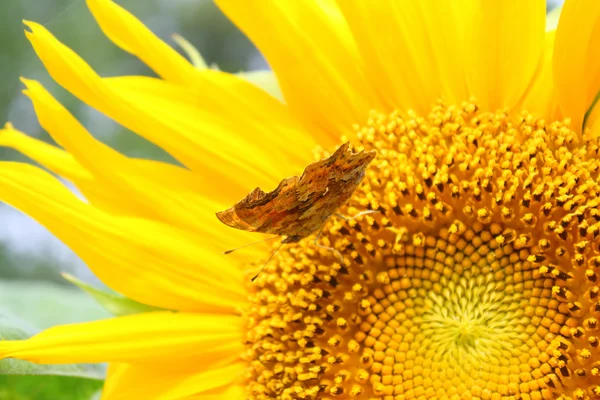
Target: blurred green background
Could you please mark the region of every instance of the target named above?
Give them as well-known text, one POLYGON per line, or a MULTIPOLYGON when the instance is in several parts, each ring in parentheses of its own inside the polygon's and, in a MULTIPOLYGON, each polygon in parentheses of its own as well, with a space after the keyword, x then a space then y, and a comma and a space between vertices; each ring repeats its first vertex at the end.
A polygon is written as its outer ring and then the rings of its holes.
MULTIPOLYGON (((48 136, 39 126, 29 100, 23 94, 19 76, 39 80, 97 137, 127 155, 162 160, 172 160, 167 154, 80 102, 53 82, 40 63, 24 35, 22 20, 31 20, 42 24, 89 63, 102 76, 131 75, 154 75, 140 61, 116 47, 102 33, 89 12, 84 0, 2 0, 0 23, 0 123, 10 121, 19 129, 33 136, 49 141, 48 136)), ((0 338, 23 338, 51 325, 109 317, 108 313, 88 296, 61 278, 60 272, 65 271, 99 287, 103 286, 76 256, 38 224, 15 210, 0 204, 0 338), (19 326, 7 331, 6 326, 19 326)), ((209 65, 216 64, 220 69, 231 72, 267 68, 266 63, 253 46, 222 14, 210 0, 116 0, 135 15, 163 40, 175 47, 171 34, 179 33, 199 49, 209 65)), ((87 365, 72 373, 34 369, 29 365, 0 360, 0 400, 25 400, 84 399, 97 398, 101 381, 88 377, 101 377, 103 373, 87 365), (65 373, 76 376, 70 378, 57 376, 65 373), (24 374, 40 374, 40 376, 21 376, 24 374)), ((26 160, 19 153, 0 147, 0 160, 26 160)), ((562 1, 555 0, 548 3, 549 9, 562 1)))

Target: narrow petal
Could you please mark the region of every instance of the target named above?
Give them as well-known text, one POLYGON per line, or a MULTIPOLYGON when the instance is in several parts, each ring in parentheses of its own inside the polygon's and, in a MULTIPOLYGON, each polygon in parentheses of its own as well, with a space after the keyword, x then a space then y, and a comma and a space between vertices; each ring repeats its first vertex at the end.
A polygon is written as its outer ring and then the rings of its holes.
POLYGON ((369 0, 357 1, 338 0, 338 4, 347 20, 357 42, 368 71, 366 78, 370 85, 376 88, 378 96, 384 100, 388 110, 397 109, 403 110, 412 109, 424 113, 440 96, 451 102, 467 100, 468 96, 462 63, 462 57, 452 2, 442 1, 418 2, 378 1, 376 8, 369 0))
POLYGON ((191 43, 182 36, 178 34, 172 34, 172 39, 176 42, 178 46, 182 49, 189 59, 189 62, 196 68, 201 70, 209 68, 207 63, 198 49, 194 47, 191 43))
POLYGON ((533 113, 538 116, 552 120, 557 117, 557 101, 554 95, 554 84, 552 70, 552 64, 555 34, 555 31, 550 31, 546 33, 546 40, 542 57, 531 86, 526 94, 521 108, 533 113))
POLYGON ((61 149, 34 138, 28 136, 17 130, 8 123, 3 129, 0 129, 0 146, 12 148, 40 163, 53 172, 70 180, 92 180, 94 176, 72 157, 72 155, 61 149))
MULTIPOLYGON (((162 365, 118 364, 110 364, 107 382, 103 390, 103 400, 153 399, 158 400, 174 400, 196 395, 201 396, 210 393, 219 392, 224 395, 230 387, 234 385, 244 371, 245 363, 234 363, 222 367, 216 366, 207 371, 203 367, 198 368, 194 365, 184 365, 178 369, 162 365)), ((233 400, 239 400, 239 396, 233 400)))
MULTIPOLYGON (((27 34, 39 56, 54 79, 79 98, 120 123, 163 148, 191 169, 205 177, 204 193, 211 198, 230 203, 239 199, 254 187, 249 182, 266 187, 274 187, 286 172, 295 170, 293 162, 300 159, 306 160, 298 165, 308 164, 314 141, 295 126, 290 118, 277 113, 258 97, 253 97, 249 91, 240 90, 238 83, 244 80, 216 71, 197 72, 211 75, 207 82, 220 82, 221 90, 211 90, 208 86, 202 91, 151 78, 111 79, 102 79, 72 51, 60 43, 42 25, 27 23, 31 30, 27 34), (270 157, 276 154, 291 161, 285 163, 273 163, 270 157), (259 108, 262 114, 258 116, 254 111, 259 108), (244 168, 234 168, 241 164, 244 168), (289 143, 295 143, 291 149, 289 143), (230 161, 236 162, 232 167, 230 161)), ((243 86, 253 87, 249 82, 243 86)))
POLYGON ((103 186, 93 175, 76 161, 72 155, 56 147, 29 136, 11 127, 0 130, 0 145, 12 148, 41 164, 49 170, 74 184, 93 205, 107 212, 119 215, 142 216, 138 207, 120 196, 110 187, 103 186))
POLYGON ((105 34, 110 40, 122 49, 138 57, 164 79, 184 84, 194 80, 197 75, 197 69, 174 49, 162 41, 155 35, 133 15, 111 0, 87 0, 87 5, 105 34))
POLYGON ((1 162, 0 167, 0 199, 38 220, 82 258, 101 280, 120 293, 142 303, 168 309, 234 312, 245 303, 246 293, 242 275, 236 266, 229 263, 227 258, 203 247, 203 238, 161 223, 135 218, 111 216, 81 201, 54 178, 38 168, 20 163, 1 162))
POLYGON ((242 338, 244 321, 241 317, 233 316, 190 313, 160 312, 152 312, 84 323, 63 325, 50 328, 26 340, 12 341, 0 341, 0 358, 16 358, 43 364, 57 364, 86 362, 95 363, 102 362, 171 363, 178 365, 187 362, 194 362, 195 370, 199 372, 210 370, 210 366, 236 361, 243 350, 242 338))
POLYGON ((338 142, 340 134, 354 134, 351 130, 352 124, 365 122, 370 109, 381 107, 366 81, 362 63, 347 25, 337 6, 331 1, 288 1, 270 0, 255 2, 228 0, 218 0, 217 4, 223 11, 257 46, 265 56, 278 77, 286 102, 294 113, 304 120, 314 122, 321 135, 329 135, 330 139, 338 142))
POLYGON ((564 3, 557 29, 553 61, 553 75, 560 109, 564 117, 572 119, 572 126, 576 129, 581 129, 585 115, 600 90, 600 2, 594 1, 575 1, 571 0, 564 3))
POLYGON ((80 123, 36 81, 23 80, 27 87, 26 93, 32 100, 40 123, 52 136, 60 144, 94 175, 102 186, 113 192, 120 198, 120 202, 129 203, 131 208, 138 208, 142 217, 166 222, 176 226, 206 233, 210 233, 210 228, 218 226, 214 213, 220 209, 207 207, 210 203, 204 200, 198 182, 201 178, 186 170, 175 166, 171 167, 162 164, 163 168, 156 168, 161 164, 155 163, 152 170, 145 168, 147 164, 136 163, 92 137, 80 123))
POLYGON ((493 111, 507 107, 512 108, 521 100, 530 85, 540 61, 544 45, 545 23, 545 0, 522 1, 518 0, 491 1, 485 0, 476 0, 471 2, 461 3, 459 23, 463 28, 464 56, 468 85, 471 94, 475 96, 481 108, 493 111))

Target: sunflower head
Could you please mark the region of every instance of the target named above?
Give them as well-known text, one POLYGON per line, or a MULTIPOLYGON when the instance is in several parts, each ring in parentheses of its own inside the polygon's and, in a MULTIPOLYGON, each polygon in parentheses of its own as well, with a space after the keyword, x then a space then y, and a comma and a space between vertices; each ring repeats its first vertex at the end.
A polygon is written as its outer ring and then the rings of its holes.
POLYGON ((325 252, 316 252, 310 239, 276 256, 276 262, 250 289, 254 306, 249 310, 246 359, 250 363, 249 390, 255 398, 319 398, 323 396, 413 398, 496 398, 491 395, 551 398, 594 380, 598 373, 597 269, 600 264, 600 219, 597 176, 600 169, 598 139, 572 131, 568 121, 549 123, 527 114, 511 117, 505 112, 482 112, 473 102, 455 106, 436 105, 426 117, 373 113, 367 123, 356 132, 358 147, 379 152, 377 158, 346 211, 369 209, 381 211, 357 221, 330 220, 322 239, 346 256, 343 265, 325 252))
MULTIPOLYGON (((239 76, 192 65, 111 0, 86 0, 102 29, 114 43, 143 60, 160 78, 123 77, 103 78, 39 24, 28 23, 28 37, 53 78, 77 97, 170 153, 182 167, 127 157, 98 141, 36 81, 23 80, 41 123, 63 148, 43 144, 8 127, 0 133, 0 144, 16 148, 58 175, 75 183, 86 198, 84 202, 39 168, 18 163, 0 163, 0 199, 36 218, 70 246, 111 288, 155 310, 92 323, 51 328, 28 340, 0 341, 0 355, 45 363, 110 362, 104 399, 357 399, 407 400, 412 399, 562 399, 591 400, 600 398, 600 182, 598 93, 600 89, 600 2, 567 0, 557 27, 545 30, 545 1, 455 2, 339 1, 216 1, 223 11, 257 44, 276 74, 284 101, 275 98, 239 76), (348 140, 355 150, 375 155, 358 187, 338 213, 352 218, 328 217, 336 204, 317 225, 303 226, 299 216, 277 210, 288 220, 279 227, 306 229, 289 239, 253 284, 247 277, 271 255, 264 247, 239 262, 221 256, 221 251, 246 242, 241 232, 222 225, 214 216, 255 187, 270 187, 310 165, 312 149, 319 160, 348 140)), ((327 185, 318 169, 309 187, 327 185)), ((316 212, 316 202, 303 211, 316 212)))

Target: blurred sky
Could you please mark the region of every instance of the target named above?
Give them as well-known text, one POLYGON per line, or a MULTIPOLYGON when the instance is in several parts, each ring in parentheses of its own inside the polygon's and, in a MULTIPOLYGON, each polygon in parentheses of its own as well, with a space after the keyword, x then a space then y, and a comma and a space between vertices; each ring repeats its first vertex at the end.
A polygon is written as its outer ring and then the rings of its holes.
MULTIPOLYGON (((94 110, 80 103, 51 80, 25 38, 21 21, 25 19, 41 23, 88 62, 103 76, 153 74, 141 62, 119 49, 104 37, 88 10, 84 0, 2 0, 2 12, 0 19, 0 122, 11 121, 17 128, 48 141, 48 136, 40 129, 29 100, 20 93, 22 86, 19 76, 40 80, 94 135, 128 155, 150 158, 170 160, 165 153, 137 137, 94 110)), ((200 50, 209 63, 215 63, 223 70, 232 72, 266 68, 266 63, 251 44, 220 12, 210 0, 116 0, 140 19, 157 35, 172 45, 171 34, 180 33, 200 50)), ((21 278, 59 280, 58 270, 68 271, 88 281, 93 280, 92 275, 74 254, 36 222, 7 206, 0 205, 0 278, 21 278)), ((0 148, 0 159, 24 160, 18 153, 0 148)), ((550 9, 563 1, 551 0, 547 3, 550 9)))

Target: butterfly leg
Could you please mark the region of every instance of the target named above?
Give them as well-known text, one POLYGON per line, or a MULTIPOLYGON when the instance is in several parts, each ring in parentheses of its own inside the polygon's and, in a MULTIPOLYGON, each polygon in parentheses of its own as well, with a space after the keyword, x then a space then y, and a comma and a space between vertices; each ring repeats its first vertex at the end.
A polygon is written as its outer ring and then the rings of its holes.
POLYGON ((314 245, 317 247, 322 248, 328 250, 332 252, 337 256, 339 257, 342 266, 344 266, 344 260, 342 254, 336 249, 332 247, 322 245, 318 243, 318 241, 321 237, 323 232, 322 229, 316 236, 314 240, 314 245))
POLYGON ((337 213, 335 213, 336 216, 346 221, 349 221, 357 218, 361 216, 381 212, 378 210, 364 210, 366 211, 362 211, 351 217, 345 216, 341 214, 337 213))

